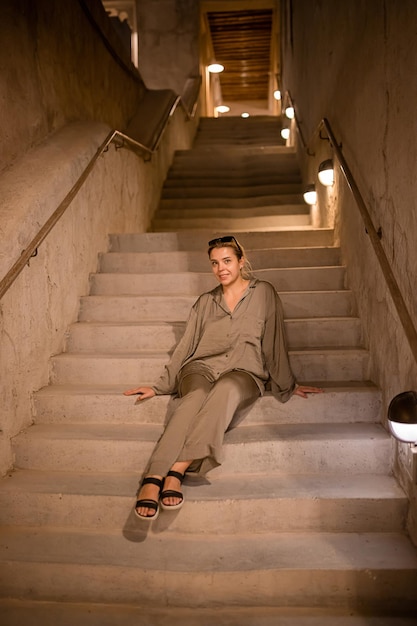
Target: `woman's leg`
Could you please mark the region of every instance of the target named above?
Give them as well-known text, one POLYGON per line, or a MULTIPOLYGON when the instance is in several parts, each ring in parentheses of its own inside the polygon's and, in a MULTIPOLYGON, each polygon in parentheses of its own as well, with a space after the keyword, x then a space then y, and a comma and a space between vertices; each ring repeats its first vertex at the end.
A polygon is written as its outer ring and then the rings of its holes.
POLYGON ((259 388, 252 377, 245 372, 233 371, 222 376, 213 386, 200 410, 190 426, 185 443, 178 460, 194 459, 190 470, 204 473, 220 464, 223 458, 222 447, 224 434, 234 417, 236 412, 244 409, 253 404, 260 394, 259 388))
MULTIPOLYGON (((177 460, 183 447, 191 423, 199 411, 212 387, 211 383, 203 376, 196 374, 190 374, 183 378, 180 389, 181 397, 176 408, 155 448, 148 465, 145 477, 152 477, 162 479, 170 469, 183 474, 193 460, 182 460, 178 464, 177 460)), ((159 494, 159 488, 153 484, 147 484, 142 486, 138 494, 138 499, 150 499, 158 502, 159 494)), ((180 487, 180 481, 174 477, 167 477, 163 488, 178 491, 180 487)), ((137 508, 138 514, 143 517, 151 516, 155 513, 154 509, 145 506, 137 508)), ((179 498, 168 498, 163 501, 168 505, 178 504, 179 498)))

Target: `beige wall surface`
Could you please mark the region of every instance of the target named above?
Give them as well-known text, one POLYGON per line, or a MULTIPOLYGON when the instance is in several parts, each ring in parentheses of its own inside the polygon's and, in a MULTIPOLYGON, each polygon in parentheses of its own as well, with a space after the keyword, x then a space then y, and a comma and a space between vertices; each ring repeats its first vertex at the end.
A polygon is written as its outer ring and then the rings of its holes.
POLYGON ((199 75, 199 0, 137 0, 139 49, 139 70, 148 88, 153 89, 164 89, 169 88, 178 94, 182 94, 186 78, 199 75))
MULTIPOLYGON (((346 2, 299 0, 284 0, 283 5, 283 75, 285 88, 290 90, 306 139, 311 138, 322 117, 328 118, 369 208, 375 228, 382 227, 382 244, 392 266, 401 291, 413 320, 417 325, 417 177, 417 128, 415 108, 417 99, 417 3, 413 0, 352 0, 346 2)), ((359 311, 363 320, 371 354, 371 375, 382 387, 385 408, 394 395, 409 388, 417 389, 417 369, 356 207, 345 185, 337 174, 336 186, 330 193, 337 202, 340 213, 336 218, 337 231, 348 268, 348 281, 355 292, 359 311)), ((330 146, 316 137, 310 141, 316 156, 303 158, 303 170, 309 183, 322 157, 331 155, 330 146)), ((406 446, 398 446, 398 456, 401 479, 412 497, 411 526, 417 538, 416 489, 411 484, 402 464, 406 446)), ((322 212, 317 221, 324 226, 326 218, 322 212)))
POLYGON ((1 4, 0 35, 1 46, 0 69, 0 171, 31 147, 70 121, 92 119, 102 121, 114 128, 123 130, 134 113, 145 88, 138 72, 133 79, 135 70, 129 59, 124 57, 117 40, 113 35, 108 19, 99 0, 78 1, 46 0, 3 0, 1 4), (87 5, 106 35, 108 41, 121 56, 128 67, 123 67, 111 53, 82 8, 82 4, 87 5))

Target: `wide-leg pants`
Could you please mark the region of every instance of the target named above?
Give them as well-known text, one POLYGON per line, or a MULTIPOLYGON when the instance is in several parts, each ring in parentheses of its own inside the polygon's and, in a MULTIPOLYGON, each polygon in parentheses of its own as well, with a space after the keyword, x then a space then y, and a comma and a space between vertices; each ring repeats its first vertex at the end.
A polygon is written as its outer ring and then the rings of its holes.
POLYGON ((193 461, 187 471, 196 472, 204 475, 211 469, 221 464, 223 458, 222 447, 224 434, 235 416, 247 409, 260 396, 260 390, 253 377, 243 371, 231 371, 223 375, 213 383, 201 374, 193 373, 184 376, 180 383, 178 404, 154 450, 147 469, 146 474, 165 476, 174 463, 178 461, 193 461))

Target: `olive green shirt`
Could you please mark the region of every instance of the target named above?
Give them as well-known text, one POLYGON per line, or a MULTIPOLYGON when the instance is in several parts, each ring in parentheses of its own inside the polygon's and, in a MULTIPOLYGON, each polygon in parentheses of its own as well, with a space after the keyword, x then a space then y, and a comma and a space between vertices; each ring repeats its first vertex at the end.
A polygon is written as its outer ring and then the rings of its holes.
POLYGON ((273 286, 268 282, 254 278, 250 282, 234 310, 230 311, 224 299, 221 285, 201 295, 193 306, 184 333, 162 375, 153 388, 157 394, 171 394, 177 391, 183 368, 187 365, 187 373, 201 373, 214 383, 223 373, 235 370, 245 371, 252 376, 263 394, 267 382, 271 385, 272 394, 282 402, 286 402, 292 395, 296 382, 289 363, 281 302, 273 286))

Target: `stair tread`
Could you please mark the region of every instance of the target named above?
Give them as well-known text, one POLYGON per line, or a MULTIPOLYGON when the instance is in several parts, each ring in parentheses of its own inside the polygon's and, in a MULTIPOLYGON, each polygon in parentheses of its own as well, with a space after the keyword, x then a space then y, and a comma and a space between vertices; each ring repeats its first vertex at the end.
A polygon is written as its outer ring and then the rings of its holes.
MULTIPOLYGON (((325 475, 279 474, 268 474, 262 475, 254 474, 224 475, 210 480, 210 484, 199 484, 193 479, 186 478, 184 489, 187 501, 199 501, 233 499, 250 499, 251 501, 259 499, 318 499, 395 499, 406 500, 406 496, 396 481, 394 477, 381 474, 357 474, 350 475, 333 473, 325 475)), ((133 498, 138 484, 138 474, 129 472, 120 473, 82 472, 27 470, 17 469, 10 474, 10 480, 0 482, 0 495, 20 492, 34 494, 44 493, 51 494, 70 494, 88 496, 108 496, 133 498)))
POLYGON ((331 570, 360 571, 367 568, 372 571, 404 570, 417 576, 417 553, 408 539, 401 533, 340 533, 300 532, 256 535, 246 534, 231 536, 212 536, 171 533, 147 534, 139 522, 130 528, 130 541, 120 529, 101 532, 95 530, 73 531, 61 528, 3 527, 0 531, 0 557, 10 562, 18 561, 46 564, 50 563, 69 564, 98 565, 159 571, 169 574, 204 572, 218 573, 227 572, 231 573, 257 571, 262 562, 262 570, 295 571, 315 569, 322 571, 331 570))

